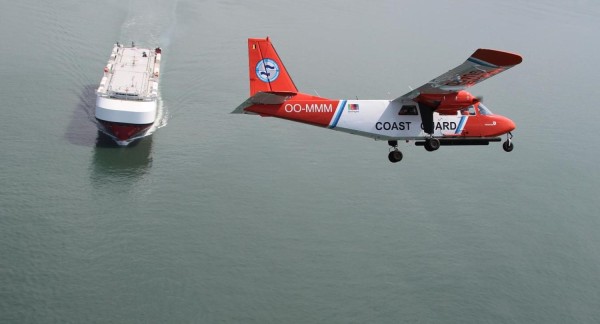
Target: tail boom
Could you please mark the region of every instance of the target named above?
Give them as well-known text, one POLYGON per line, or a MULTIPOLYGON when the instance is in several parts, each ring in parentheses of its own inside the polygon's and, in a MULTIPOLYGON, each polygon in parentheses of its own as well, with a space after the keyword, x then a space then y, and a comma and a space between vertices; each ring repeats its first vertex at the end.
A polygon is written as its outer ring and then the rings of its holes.
POLYGON ((300 93, 295 96, 293 100, 288 100, 280 104, 266 104, 258 103, 249 105, 243 108, 244 113, 249 113, 256 114, 267 117, 275 117, 322 127, 329 127, 331 128, 335 126, 336 116, 339 116, 344 107, 345 100, 334 100, 316 97, 300 93))

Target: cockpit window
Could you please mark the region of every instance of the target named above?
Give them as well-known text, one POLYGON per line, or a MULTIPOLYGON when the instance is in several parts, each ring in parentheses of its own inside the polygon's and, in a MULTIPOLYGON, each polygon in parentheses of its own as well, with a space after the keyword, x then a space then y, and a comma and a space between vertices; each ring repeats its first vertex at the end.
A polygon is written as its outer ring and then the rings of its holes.
POLYGON ((481 115, 493 115, 493 113, 484 105, 480 102, 478 108, 479 106, 479 111, 481 115))
POLYGON ((476 115, 476 112, 474 106, 473 107, 472 105, 465 108, 461 109, 461 115, 476 115))
POLYGON ((406 106, 402 106, 399 112, 399 115, 418 115, 417 111, 417 107, 413 105, 404 105, 406 106))

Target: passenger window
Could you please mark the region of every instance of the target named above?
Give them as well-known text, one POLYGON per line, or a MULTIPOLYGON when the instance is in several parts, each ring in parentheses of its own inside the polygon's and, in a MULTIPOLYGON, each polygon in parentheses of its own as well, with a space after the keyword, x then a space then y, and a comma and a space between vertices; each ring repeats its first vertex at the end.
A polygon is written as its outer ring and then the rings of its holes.
POLYGON ((416 106, 412 105, 404 105, 406 106, 402 106, 399 112, 399 115, 418 115, 417 108, 416 106))

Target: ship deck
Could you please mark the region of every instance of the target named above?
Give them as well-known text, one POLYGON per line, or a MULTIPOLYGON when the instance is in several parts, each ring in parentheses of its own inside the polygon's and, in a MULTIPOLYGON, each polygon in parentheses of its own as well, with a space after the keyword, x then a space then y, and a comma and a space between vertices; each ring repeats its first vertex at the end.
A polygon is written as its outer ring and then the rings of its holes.
POLYGON ((125 124, 145 125, 153 123, 156 117, 158 97, 158 87, 161 52, 160 48, 153 49, 133 47, 124 47, 117 43, 113 48, 107 64, 104 69, 104 73, 97 91, 95 117, 102 122, 125 124))
POLYGON ((98 90, 98 94, 114 98, 130 100, 154 100, 153 91, 153 83, 157 82, 155 71, 156 54, 153 50, 146 48, 129 47, 115 46, 105 69, 105 79, 98 90))

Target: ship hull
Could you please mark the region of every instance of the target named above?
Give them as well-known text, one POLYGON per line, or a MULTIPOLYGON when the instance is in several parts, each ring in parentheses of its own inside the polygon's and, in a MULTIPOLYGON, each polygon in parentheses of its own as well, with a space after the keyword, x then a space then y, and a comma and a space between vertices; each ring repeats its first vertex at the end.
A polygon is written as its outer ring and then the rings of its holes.
POLYGON ((124 100, 112 98, 107 98, 98 96, 96 102, 96 107, 95 116, 98 121, 103 127, 103 131, 116 140, 120 145, 125 145, 133 139, 143 136, 147 130, 151 127, 155 120, 157 111, 157 105, 155 101, 142 101, 124 100))
POLYGON ((102 119, 97 119, 102 126, 104 132, 108 135, 112 137, 116 140, 118 144, 123 145, 127 145, 131 141, 137 138, 144 136, 146 132, 154 123, 144 124, 131 124, 115 122, 100 120, 102 119))

